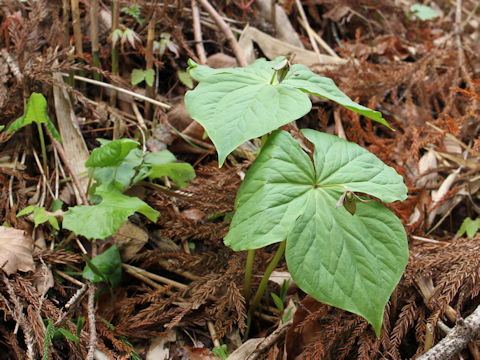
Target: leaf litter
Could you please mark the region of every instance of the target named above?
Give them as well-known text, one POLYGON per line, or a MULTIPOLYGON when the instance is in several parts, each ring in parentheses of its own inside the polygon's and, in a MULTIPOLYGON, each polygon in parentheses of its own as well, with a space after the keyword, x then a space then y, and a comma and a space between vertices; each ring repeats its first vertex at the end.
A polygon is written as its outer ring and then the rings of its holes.
MULTIPOLYGON (((409 191, 407 201, 387 205, 402 220, 409 238, 410 258, 402 280, 387 304, 380 340, 367 322, 354 315, 314 301, 292 285, 286 295, 297 307, 288 330, 275 331, 281 324, 281 315, 272 300, 265 303, 249 334, 271 340, 252 348, 250 358, 404 359, 420 355, 444 336, 442 328, 454 326, 460 317, 465 318, 480 304, 478 269, 479 234, 460 238, 457 234, 465 218, 478 219, 480 127, 478 102, 480 98, 478 26, 480 19, 475 1, 460 1, 460 20, 454 18, 459 10, 447 1, 428 2, 439 16, 426 20, 411 10, 415 1, 394 3, 388 1, 303 1, 310 27, 326 42, 321 55, 334 53, 341 61, 329 59, 328 66, 314 66, 316 72, 333 79, 339 88, 360 104, 380 111, 395 131, 389 130, 318 97, 312 97, 313 112, 297 121, 298 128, 309 127, 335 134, 342 128, 346 138, 369 150, 402 175, 409 191)), ((83 70, 93 78, 92 64, 85 52, 71 62, 68 23, 63 20, 61 4, 44 1, 21 2, 7 1, 0 19, 2 28, 0 65, 2 81, 1 124, 7 126, 23 115, 24 93, 36 92, 46 94, 50 118, 55 123, 53 98, 47 95, 54 86, 66 91, 72 100, 72 109, 89 150, 98 147, 96 137, 111 138, 116 119, 121 119, 123 136, 141 142, 142 125, 162 124, 161 140, 168 137, 176 156, 195 165, 196 177, 186 189, 178 190, 165 181, 160 189, 145 185, 131 189, 160 214, 156 224, 134 214, 128 221, 147 232, 148 240, 134 246, 128 260, 123 258, 121 283, 111 292, 107 290, 97 298, 95 314, 97 350, 112 358, 146 357, 157 338, 176 339, 162 342, 171 359, 212 359, 215 343, 226 343, 230 354, 245 341, 246 311, 243 293, 245 254, 234 253, 223 245, 233 211, 236 193, 251 159, 246 144, 219 169, 210 143, 202 137, 203 133, 181 110, 178 117, 157 108, 153 118, 143 118, 148 106, 121 95, 117 107, 111 107, 107 99, 114 90, 68 85, 51 74, 83 70)), ((85 359, 91 342, 89 326, 75 327, 80 317, 88 318, 86 281, 79 275, 86 264, 80 255, 80 247, 91 253, 90 242, 70 239, 65 231, 57 233, 45 224, 36 229, 28 219, 15 217, 18 212, 30 205, 48 208, 59 193, 73 193, 67 168, 53 148, 49 148, 49 174, 42 175, 42 166, 37 165, 30 149, 40 149, 34 130, 14 134, 0 133, 1 151, 0 178, 2 209, 5 233, 25 234, 5 239, 2 256, 1 304, 6 321, 0 324, 1 346, 6 358, 35 358, 45 353, 43 342, 47 319, 81 339, 78 343, 64 338, 54 339, 46 354, 53 358, 85 359), (36 286, 34 266, 44 264, 54 272, 54 286, 46 293, 36 286), (46 245, 31 245, 42 235, 46 245)), ((189 4, 157 4, 157 9, 140 0, 140 18, 157 21, 173 44, 154 56, 158 96, 170 104, 179 103, 186 90, 178 81, 177 71, 186 70, 188 57, 198 61, 191 28, 192 12, 189 4)), ((211 2, 231 23, 232 28, 242 29, 248 19, 251 30, 246 29, 243 49, 256 57, 285 55, 265 46, 265 35, 274 36, 271 20, 265 16, 262 2, 211 2)), ((146 71, 147 28, 125 12, 121 16, 122 25, 138 34, 134 48, 124 42, 122 77, 110 75, 109 24, 100 21, 103 69, 97 70, 108 82, 129 90, 139 91, 145 84, 130 85, 130 74, 136 69, 146 71)), ((299 52, 292 62, 310 65, 314 54, 305 22, 302 27, 296 2, 289 0, 280 5, 308 54, 299 52)), ((232 53, 224 37, 207 13, 199 12, 207 54, 232 53)), ((253 272, 260 275, 276 250, 274 245, 257 252, 253 272)), ((90 44, 88 8, 80 8, 85 45, 90 44)), ((462 354, 475 358, 478 344, 472 341, 462 354)), ((109 238, 97 249, 101 253, 117 241, 109 238)), ((268 291, 278 295, 281 286, 272 281, 268 291)), ((299 47, 295 39, 287 48, 299 47)), ((286 271, 284 262, 276 270, 286 271)))

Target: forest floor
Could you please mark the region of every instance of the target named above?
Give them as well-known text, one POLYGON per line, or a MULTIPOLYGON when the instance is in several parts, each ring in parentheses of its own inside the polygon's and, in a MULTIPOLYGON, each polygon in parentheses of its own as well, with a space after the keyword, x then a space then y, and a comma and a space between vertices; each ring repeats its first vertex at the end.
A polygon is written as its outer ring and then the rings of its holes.
MULTIPOLYGON (((0 2, 0 121, 0 184, 1 190, 0 271, 0 359, 219 359, 363 359, 403 359, 419 357, 439 343, 448 331, 457 329, 480 304, 480 100, 480 6, 477 0, 427 1, 421 6, 413 0, 285 0, 277 2, 273 17, 270 0, 210 0, 185 1, 7 0, 0 2), (408 188, 408 199, 387 206, 402 221, 407 234, 410 254, 406 270, 386 306, 379 339, 370 323, 357 315, 316 301, 293 284, 284 259, 277 266, 259 310, 248 325, 244 284, 246 251, 235 252, 224 245, 238 189, 255 156, 255 148, 233 152, 219 169, 217 153, 201 126, 190 118, 182 98, 195 83, 186 71, 189 59, 214 68, 235 67, 265 57, 271 60, 283 56, 335 81, 336 85, 354 101, 381 112, 394 131, 320 97, 311 97, 313 111, 296 121, 296 126, 334 134, 364 147, 398 172, 408 188), (115 234, 91 241, 67 229, 83 228, 76 233, 97 233, 105 224, 100 210, 81 224, 67 225, 68 208, 89 203, 85 196, 88 180, 85 161, 103 138, 136 140, 143 154, 169 150, 168 156, 192 167, 196 175, 173 175, 131 186, 127 193, 151 206, 122 216, 128 219, 115 234), (59 131, 62 143, 45 134, 43 148, 38 129, 50 134, 50 126, 26 126, 41 119, 51 122, 59 131), (95 256, 117 246, 122 257, 107 257, 92 264, 95 256), (22 124, 16 131, 6 131, 23 113, 22 124), (34 92, 38 103, 26 105, 34 92), (31 205, 30 214, 17 214, 31 205), (270 294, 279 294, 281 305, 270 294), (189 179, 182 189, 175 185, 189 179)), ((475 326, 458 337, 469 345, 452 349, 458 359, 480 359, 475 326)), ((279 245, 273 244, 256 251, 253 265, 252 292, 279 245)))

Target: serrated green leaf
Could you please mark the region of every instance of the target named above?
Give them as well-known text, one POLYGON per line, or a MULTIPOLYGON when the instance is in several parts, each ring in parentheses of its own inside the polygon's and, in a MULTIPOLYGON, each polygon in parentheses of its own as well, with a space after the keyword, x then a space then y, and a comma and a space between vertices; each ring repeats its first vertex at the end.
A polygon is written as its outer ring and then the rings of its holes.
POLYGON ((102 197, 102 201, 98 205, 90 206, 76 206, 71 208, 64 214, 63 227, 72 231, 77 235, 81 235, 89 239, 104 239, 114 234, 119 227, 132 215, 136 212, 141 213, 154 222, 158 219, 159 212, 153 209, 147 204, 141 200, 135 197, 130 197, 122 194, 118 189, 111 185, 101 185, 96 190, 96 194, 102 197))
POLYGON ((195 89, 186 93, 185 98, 186 107, 191 117, 200 123, 205 129, 217 150, 219 158, 219 165, 222 165, 227 155, 247 140, 261 136, 306 114, 311 108, 311 103, 307 95, 293 86, 278 83, 270 84, 274 71, 272 67, 279 61, 267 61, 261 59, 246 68, 210 69, 206 67, 191 64, 189 72, 193 78, 200 81, 195 89))
POLYGON ((458 232, 458 236, 462 236, 466 233, 469 238, 473 238, 477 232, 480 228, 480 217, 473 221, 470 217, 466 217, 462 223, 458 232))
POLYGON ((389 124, 383 119, 381 113, 370 109, 358 104, 352 100, 336 86, 333 80, 329 78, 319 76, 313 72, 307 67, 303 65, 297 64, 292 66, 291 70, 281 84, 289 85, 310 94, 325 98, 333 101, 361 115, 365 116, 390 128, 389 124))
POLYGON ((85 267, 82 274, 83 278, 84 278, 92 282, 102 282, 107 278, 110 284, 114 288, 118 285, 121 279, 121 257, 117 245, 113 245, 104 252, 98 255, 91 260, 91 263, 95 266, 95 271, 92 270, 91 266, 87 265, 85 267))
POLYGON ((148 86, 152 87, 154 83, 155 76, 155 72, 153 69, 149 69, 144 72, 145 83, 146 82, 148 86))
POLYGON ((33 122, 40 123, 46 123, 49 119, 47 113, 47 103, 45 97, 41 94, 33 92, 30 96, 24 114, 10 125, 7 131, 7 133, 18 130, 21 128, 30 124, 33 122))
POLYGON ((167 163, 169 164, 157 165, 153 165, 147 175, 151 179, 159 178, 163 176, 167 176, 179 187, 185 187, 188 185, 187 182, 195 178, 195 172, 193 168, 190 164, 186 163, 167 163))
POLYGON ((145 80, 145 72, 141 69, 134 69, 131 74, 131 82, 132 86, 135 86, 145 80))
POLYGON ((139 146, 139 143, 133 140, 129 139, 119 139, 114 141, 109 142, 102 146, 93 150, 89 158, 85 164, 88 167, 107 167, 111 166, 115 167, 120 165, 121 163, 131 150, 139 146))
POLYGON ((258 158, 247 172, 236 198, 236 210, 225 243, 235 250, 253 249, 287 239, 286 260, 293 278, 300 288, 318 300, 363 316, 374 326, 378 336, 380 330, 385 304, 401 276, 406 265, 408 254, 406 235, 401 222, 386 207, 372 200, 367 203, 358 201, 354 217, 343 207, 336 208, 336 204, 346 190, 366 193, 387 202, 405 199, 406 188, 401 177, 391 168, 365 149, 334 136, 304 129, 303 133, 315 147, 313 158, 315 167, 297 142, 285 131, 276 131, 270 136, 258 158))
POLYGON ((193 80, 189 73, 188 72, 178 71, 177 70, 177 75, 181 83, 187 87, 191 89, 193 88, 194 84, 193 85, 193 80))
POLYGON ((427 20, 431 20, 435 18, 439 17, 439 15, 437 11, 430 7, 425 5, 419 4, 415 4, 410 7, 411 12, 412 11, 419 18, 424 21, 427 20))

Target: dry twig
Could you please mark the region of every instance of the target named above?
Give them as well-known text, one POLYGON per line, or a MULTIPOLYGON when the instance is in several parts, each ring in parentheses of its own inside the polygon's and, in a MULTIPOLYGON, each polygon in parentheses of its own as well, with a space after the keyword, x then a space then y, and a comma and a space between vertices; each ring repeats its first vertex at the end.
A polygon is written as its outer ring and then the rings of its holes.
POLYGON ((451 358, 467 346, 480 331, 480 305, 473 313, 464 320, 458 322, 451 332, 436 345, 423 355, 417 358, 417 360, 446 360, 451 358))

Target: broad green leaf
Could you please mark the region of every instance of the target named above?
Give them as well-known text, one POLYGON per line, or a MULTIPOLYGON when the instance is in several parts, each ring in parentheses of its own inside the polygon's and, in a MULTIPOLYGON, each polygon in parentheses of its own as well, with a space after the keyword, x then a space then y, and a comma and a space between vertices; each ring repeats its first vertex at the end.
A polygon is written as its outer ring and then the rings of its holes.
MULTIPOLYGON (((132 178, 135 174, 135 169, 142 164, 142 151, 137 148, 133 148, 117 167, 111 166, 96 168, 92 175, 94 179, 101 184, 115 184, 121 186, 118 186, 120 190, 124 190, 130 183, 132 178)), ((139 171, 144 175, 146 171, 139 171)), ((132 185, 136 183, 136 181, 132 181, 132 185)))
POLYGON ((145 155, 144 162, 149 165, 161 165, 169 163, 176 161, 176 157, 169 151, 167 150, 163 150, 158 152, 148 153, 145 155))
POLYGON ((153 165, 147 175, 151 179, 159 178, 163 176, 167 176, 179 187, 185 187, 189 184, 186 182, 195 178, 195 172, 193 168, 190 164, 186 163, 167 163, 169 164, 157 165, 153 165))
POLYGON ((88 167, 98 167, 119 166, 123 160, 128 154, 131 150, 139 146, 139 143, 133 140, 129 139, 120 139, 113 141, 109 142, 102 146, 93 150, 89 158, 85 164, 88 167))
POLYGON ((131 74, 131 82, 132 86, 135 86, 145 80, 145 72, 141 69, 134 69, 131 74))
POLYGON ((159 212, 153 209, 147 204, 138 198, 124 195, 116 188, 111 185, 101 185, 96 190, 96 195, 102 196, 102 200, 98 205, 90 206, 78 206, 72 207, 64 214, 63 227, 72 231, 77 235, 81 235, 89 239, 104 239, 114 234, 119 227, 132 215, 136 212, 141 213, 154 222, 158 219, 159 212))
POLYGON ((383 124, 389 127, 388 123, 383 119, 381 113, 367 108, 354 102, 338 88, 331 79, 319 76, 302 65, 293 65, 288 73, 280 74, 281 83, 275 76, 276 71, 285 71, 289 69, 282 65, 285 61, 284 56, 271 61, 261 59, 246 67, 242 68, 212 69, 189 60, 188 73, 199 83, 193 91, 188 91, 184 99, 190 116, 203 126, 217 149, 220 167, 230 152, 247 140, 261 136, 304 115, 312 108, 307 94, 311 94, 332 100, 349 109, 383 124))
POLYGON ((145 70, 144 75, 146 84, 151 87, 153 86, 155 77, 155 71, 152 69, 147 69, 149 70, 145 70))
POLYGON ((21 128, 30 124, 33 122, 38 123, 46 123, 49 119, 47 113, 47 103, 45 97, 41 94, 33 92, 30 96, 24 114, 10 125, 7 131, 7 133, 18 130, 21 128))
MULTIPOLYGON (((129 185, 133 185, 147 177, 151 168, 156 165, 162 165, 174 162, 176 159, 174 155, 168 150, 152 153, 147 153, 144 158, 142 164, 142 151, 137 148, 130 151, 130 153, 126 156, 118 167, 111 167, 97 168, 94 173, 93 176, 95 180, 102 184, 116 184, 120 190, 124 190, 129 185), (140 166, 138 173, 135 177, 136 169, 140 166), (131 180, 134 175, 135 178, 132 182, 131 180)), ((184 180, 191 180, 188 176, 184 180)), ((165 173, 160 176, 169 175, 165 173)))
POLYGON ((225 239, 225 244, 229 246, 236 251, 260 248, 284 240, 293 227, 297 218, 303 213, 308 197, 308 193, 314 189, 315 179, 314 167, 308 156, 294 139, 284 131, 275 131, 270 136, 259 156, 247 172, 237 194, 235 205, 236 210, 230 226, 230 230, 225 239))
POLYGON ((477 232, 480 228, 480 218, 479 216, 476 220, 472 220, 470 217, 466 217, 462 223, 458 232, 458 236, 462 236, 466 233, 469 238, 473 238, 477 232))
POLYGON ((261 136, 306 114, 311 108, 311 102, 303 92, 289 85, 275 83, 269 84, 275 71, 271 68, 277 62, 262 59, 257 61, 252 65, 244 68, 212 69, 202 66, 191 67, 190 73, 193 78, 200 81, 196 88, 185 95, 185 103, 190 116, 201 124, 216 147, 219 158, 219 165, 222 165, 227 155, 247 140, 261 136))
POLYGON ((344 207, 335 207, 345 191, 367 193, 385 202, 406 199, 406 188, 401 177, 391 168, 365 149, 334 136, 305 129, 304 134, 314 145, 313 165, 308 156, 288 133, 281 131, 274 131, 264 146, 258 158, 247 172, 236 198, 236 210, 225 243, 235 250, 254 249, 287 239, 286 257, 288 266, 293 278, 300 288, 318 300, 362 316, 373 325, 378 335, 380 330, 385 304, 400 279, 408 259, 408 246, 405 232, 399 219, 385 207, 372 199, 365 203, 359 200, 353 217, 344 207))
POLYGON ((360 315, 373 325, 379 337, 385 305, 403 273, 408 259, 407 238, 402 224, 397 217, 384 206, 373 200, 367 204, 358 201, 354 217, 343 207, 335 208, 337 197, 335 192, 315 190, 310 194, 308 203, 304 212, 288 235, 286 253, 286 258, 289 270, 296 284, 304 291, 319 301, 360 315))
POLYGON ((95 272, 88 264, 84 269, 82 275, 84 278, 92 282, 103 282, 106 277, 114 289, 118 285, 121 279, 121 259, 119 251, 117 245, 113 245, 104 252, 94 257, 91 261, 95 267, 95 272), (97 271, 101 273, 102 274, 97 274, 97 271))
POLYGON ((439 17, 439 15, 436 10, 428 6, 420 4, 415 4, 410 7, 410 9, 419 19, 424 21, 427 20, 431 20, 435 18, 439 17))
POLYGON ((383 119, 381 113, 370 109, 358 104, 352 100, 336 86, 333 80, 329 78, 319 76, 303 65, 297 64, 292 66, 291 70, 281 84, 289 85, 310 94, 325 98, 333 101, 347 108, 382 124, 390 128, 389 124, 383 119))

